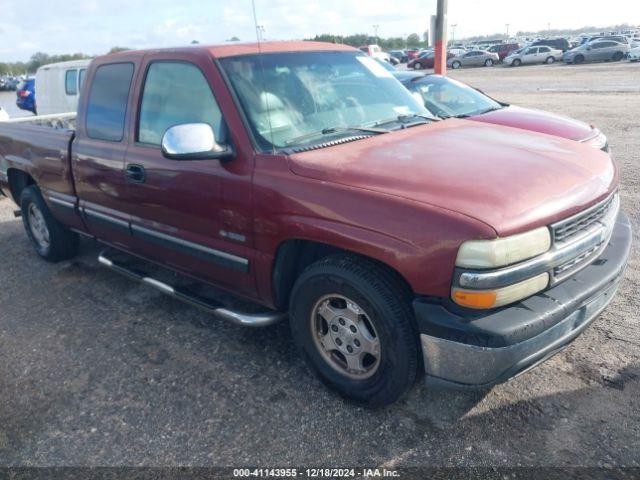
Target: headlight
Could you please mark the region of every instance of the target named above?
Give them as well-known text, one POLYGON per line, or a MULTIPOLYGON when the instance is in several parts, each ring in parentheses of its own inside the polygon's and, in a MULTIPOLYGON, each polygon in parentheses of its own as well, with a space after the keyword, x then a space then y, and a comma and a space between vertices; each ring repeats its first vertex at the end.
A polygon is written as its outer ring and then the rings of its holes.
POLYGON ((596 136, 588 140, 584 141, 584 143, 595 148, 600 150, 604 149, 607 145, 608 140, 607 139, 606 135, 605 135, 601 132, 599 132, 596 136))
POLYGON ((548 227, 542 227, 520 234, 493 240, 473 240, 465 242, 460 246, 456 260, 456 267, 484 269, 502 267, 528 259, 548 251, 551 245, 550 233, 548 227))
POLYGON ((461 306, 478 309, 484 309, 495 308, 512 303, 530 296, 543 290, 548 286, 549 280, 549 273, 544 273, 513 285, 493 290, 480 291, 466 290, 455 287, 452 290, 452 299, 461 306))

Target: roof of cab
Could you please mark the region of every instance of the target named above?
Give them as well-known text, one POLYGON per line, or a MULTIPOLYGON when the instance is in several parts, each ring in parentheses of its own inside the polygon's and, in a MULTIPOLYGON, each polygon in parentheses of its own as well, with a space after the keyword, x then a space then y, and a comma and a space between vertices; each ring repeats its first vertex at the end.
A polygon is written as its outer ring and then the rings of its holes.
POLYGON ((243 55, 249 55, 261 53, 325 51, 355 51, 358 49, 345 45, 322 42, 302 41, 269 41, 259 43, 255 42, 251 43, 235 42, 213 45, 195 45, 173 48, 151 49, 132 51, 124 51, 107 55, 106 57, 130 56, 141 55, 151 53, 174 52, 187 52, 196 50, 207 51, 213 57, 220 58, 243 55))

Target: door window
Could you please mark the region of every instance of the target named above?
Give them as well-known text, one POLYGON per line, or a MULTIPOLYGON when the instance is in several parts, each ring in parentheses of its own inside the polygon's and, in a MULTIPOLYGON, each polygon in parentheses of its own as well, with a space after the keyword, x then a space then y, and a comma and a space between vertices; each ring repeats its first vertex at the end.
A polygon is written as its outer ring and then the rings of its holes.
POLYGON ((205 77, 199 68, 190 63, 161 61, 152 63, 148 70, 144 86, 139 118, 138 141, 145 144, 160 145, 164 134, 168 128, 176 125, 190 123, 205 123, 211 126, 218 142, 224 142, 223 125, 221 112, 205 77))
POLYGON ((111 141, 121 141, 123 137, 125 118, 128 99, 134 68, 133 63, 119 63, 117 64, 106 64, 98 67, 93 79, 87 109, 86 131, 89 138, 111 141))

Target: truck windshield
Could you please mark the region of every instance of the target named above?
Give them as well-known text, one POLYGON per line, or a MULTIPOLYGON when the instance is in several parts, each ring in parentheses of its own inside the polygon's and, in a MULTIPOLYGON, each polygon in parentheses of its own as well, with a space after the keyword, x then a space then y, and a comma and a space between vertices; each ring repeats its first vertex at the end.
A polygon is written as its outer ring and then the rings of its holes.
POLYGON ((256 138, 264 149, 290 147, 296 145, 325 142, 330 139, 355 135, 352 129, 371 127, 401 128, 408 125, 397 117, 405 118, 413 116, 421 122, 426 121, 418 116, 431 116, 429 112, 382 66, 372 58, 357 52, 292 52, 222 58, 221 63, 239 100, 256 138), (325 130, 330 137, 313 134, 325 130))

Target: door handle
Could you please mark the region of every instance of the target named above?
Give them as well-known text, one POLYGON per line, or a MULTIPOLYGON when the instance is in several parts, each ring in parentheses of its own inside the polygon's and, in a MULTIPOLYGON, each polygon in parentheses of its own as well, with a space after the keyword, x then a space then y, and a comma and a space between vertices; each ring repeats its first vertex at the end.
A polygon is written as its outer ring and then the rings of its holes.
POLYGON ((134 164, 127 164, 125 171, 125 175, 127 179, 131 182, 136 183, 144 183, 146 180, 146 173, 145 169, 142 165, 134 164))

